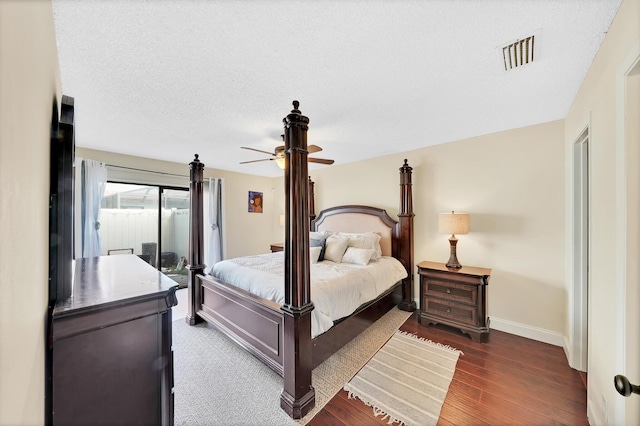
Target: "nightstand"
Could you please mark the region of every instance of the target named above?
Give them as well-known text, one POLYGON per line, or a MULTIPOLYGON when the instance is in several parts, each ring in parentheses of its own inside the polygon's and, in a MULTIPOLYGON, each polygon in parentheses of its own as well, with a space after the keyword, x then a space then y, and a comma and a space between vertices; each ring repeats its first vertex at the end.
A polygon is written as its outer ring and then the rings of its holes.
POLYGON ((488 295, 488 286, 491 269, 467 266, 458 269, 448 268, 442 263, 424 261, 417 265, 420 278, 420 302, 419 323, 426 326, 440 323, 455 327, 471 337, 474 342, 487 343, 489 338, 488 295))
POLYGON ((284 243, 273 243, 275 244, 271 244, 270 247, 272 253, 279 252, 284 250, 284 243))

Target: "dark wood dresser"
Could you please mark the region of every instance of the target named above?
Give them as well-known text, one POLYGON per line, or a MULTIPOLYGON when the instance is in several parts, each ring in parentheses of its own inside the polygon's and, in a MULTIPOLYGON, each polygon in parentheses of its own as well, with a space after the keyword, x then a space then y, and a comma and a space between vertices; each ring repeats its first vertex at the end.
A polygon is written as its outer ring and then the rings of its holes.
POLYGON ((424 261, 418 264, 418 271, 420 278, 420 306, 419 321, 423 326, 440 323, 455 327, 467 334, 476 342, 487 343, 489 338, 488 295, 488 287, 491 269, 476 267, 464 266, 459 269, 447 268, 444 263, 440 263, 424 261))
POLYGON ((177 304, 175 292, 177 284, 135 255, 116 255, 76 260, 72 297, 58 301, 54 309, 51 334, 53 359, 52 374, 53 425, 173 425, 173 368, 171 308, 177 304))

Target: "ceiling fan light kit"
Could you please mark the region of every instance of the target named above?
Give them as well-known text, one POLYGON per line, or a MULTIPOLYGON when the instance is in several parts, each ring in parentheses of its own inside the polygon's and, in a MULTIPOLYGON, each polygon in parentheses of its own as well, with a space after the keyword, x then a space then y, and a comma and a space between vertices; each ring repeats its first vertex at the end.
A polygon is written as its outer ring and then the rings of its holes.
MULTIPOLYGON (((275 161, 280 169, 285 169, 285 146, 283 145, 275 147, 274 152, 270 152, 248 147, 241 147, 241 148, 266 154, 272 156, 271 158, 265 158, 263 159, 240 162, 240 164, 245 164, 264 161, 275 161)), ((320 158, 308 157, 307 162, 329 165, 333 164, 335 160, 329 159, 324 159, 320 158)), ((322 148, 316 145, 308 145, 307 150, 309 154, 310 154, 322 151, 322 148)), ((281 136, 284 141, 284 135, 281 136)))
POLYGON ((277 146, 275 150, 275 161, 278 167, 283 170, 285 169, 285 159, 284 146, 277 146))

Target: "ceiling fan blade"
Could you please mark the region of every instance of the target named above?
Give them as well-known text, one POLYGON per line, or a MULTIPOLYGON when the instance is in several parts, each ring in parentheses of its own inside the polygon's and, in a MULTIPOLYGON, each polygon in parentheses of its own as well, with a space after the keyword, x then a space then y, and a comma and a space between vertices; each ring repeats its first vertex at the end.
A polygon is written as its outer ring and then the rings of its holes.
POLYGON ((308 145, 307 149, 309 153, 313 153, 322 151, 322 148, 316 145, 308 145))
POLYGON ((310 162, 324 164, 330 165, 334 163, 334 160, 317 158, 309 157, 308 158, 308 162, 310 162))
POLYGON ((266 161, 272 161, 275 159, 273 158, 268 158, 264 159, 254 160, 241 162, 238 164, 243 164, 259 162, 266 161))
POLYGON ((247 147, 242 147, 240 148, 250 150, 263 153, 274 156, 276 155, 272 152, 269 152, 253 148, 247 147))

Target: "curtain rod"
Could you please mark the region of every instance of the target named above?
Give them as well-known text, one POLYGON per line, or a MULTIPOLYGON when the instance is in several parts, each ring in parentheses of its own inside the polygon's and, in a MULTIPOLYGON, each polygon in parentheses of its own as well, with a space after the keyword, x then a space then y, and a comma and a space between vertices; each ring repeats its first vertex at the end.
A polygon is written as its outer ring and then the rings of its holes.
POLYGON ((190 176, 186 175, 183 175, 171 173, 161 172, 149 170, 135 168, 122 166, 114 165, 106 163, 105 164, 109 167, 111 167, 124 169, 138 171, 152 173, 163 175, 173 176, 180 177, 184 177, 188 178, 190 176))

